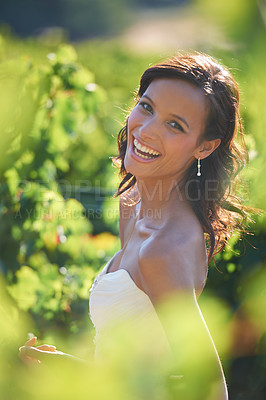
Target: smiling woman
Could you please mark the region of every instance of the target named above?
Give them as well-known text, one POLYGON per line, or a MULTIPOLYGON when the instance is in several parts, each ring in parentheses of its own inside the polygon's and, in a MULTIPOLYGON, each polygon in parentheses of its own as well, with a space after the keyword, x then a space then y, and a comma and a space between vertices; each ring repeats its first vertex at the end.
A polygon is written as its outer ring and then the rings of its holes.
MULTIPOLYGON (((118 137, 119 154, 114 160, 119 166, 122 179, 117 193, 120 197, 120 228, 121 250, 113 256, 95 280, 90 294, 90 314, 96 329, 96 349, 97 359, 105 362, 115 359, 121 347, 126 352, 121 359, 126 371, 132 363, 132 353, 140 359, 139 366, 148 365, 152 369, 150 359, 158 367, 167 365, 174 375, 178 374, 177 384, 165 398, 179 398, 183 400, 228 400, 228 393, 221 362, 197 301, 205 285, 208 272, 208 260, 223 247, 232 230, 239 226, 246 211, 236 199, 233 189, 233 181, 246 160, 246 150, 237 146, 235 139, 237 134, 243 137, 239 112, 239 97, 237 85, 228 70, 207 55, 198 54, 182 54, 147 69, 141 78, 137 101, 118 137), (131 335, 128 342, 125 337, 129 331, 131 335)), ((27 346, 20 349, 25 356, 38 359, 64 357, 64 353, 27 346)))
MULTIPOLYGON (((181 54, 149 68, 142 75, 136 103, 118 137, 119 154, 114 161, 119 166, 122 179, 117 194, 121 196, 120 231, 122 250, 114 259, 106 272, 114 272, 125 268, 138 289, 147 294, 159 316, 168 337, 180 338, 179 332, 189 326, 189 314, 194 323, 187 337, 170 343, 176 358, 180 360, 180 347, 186 349, 184 359, 179 366, 184 371, 188 386, 193 386, 191 376, 196 376, 210 388, 215 380, 220 383, 209 397, 215 399, 226 399, 228 395, 221 363, 214 344, 196 300, 205 286, 208 270, 207 261, 224 246, 234 229, 241 228, 246 212, 233 191, 233 184, 236 176, 247 160, 247 152, 244 144, 239 109, 239 97, 238 86, 228 69, 207 55, 197 54, 181 54), (159 305, 175 297, 176 311, 171 317, 178 320, 179 329, 174 328, 172 334, 169 323, 159 305), (195 340, 205 351, 200 368, 192 373, 194 361, 188 362, 189 349, 195 340), (213 360, 210 364, 216 378, 202 374, 206 359, 213 360), (242 142, 242 147, 236 144, 237 134, 242 142)), ((195 399, 207 398, 207 392, 199 393, 195 384, 195 399)), ((181 395, 189 397, 188 392, 181 395)))
MULTIPOLYGON (((196 54, 181 54, 147 69, 142 76, 137 97, 139 101, 128 118, 126 124, 119 133, 118 140, 119 154, 115 161, 120 168, 122 180, 118 190, 118 196, 136 184, 135 170, 131 170, 126 152, 130 148, 131 136, 131 124, 138 123, 142 115, 143 125, 137 134, 132 133, 138 148, 148 144, 159 153, 159 148, 154 148, 154 140, 159 146, 159 138, 155 129, 164 124, 164 131, 161 131, 160 141, 173 150, 173 161, 176 168, 180 168, 177 179, 177 186, 180 191, 183 187, 187 199, 208 236, 209 260, 215 252, 219 252, 224 246, 234 229, 242 229, 242 225, 247 215, 234 190, 234 183, 239 172, 246 164, 248 155, 245 147, 239 110, 239 95, 238 86, 228 69, 206 54, 194 53, 196 54), (154 134, 150 139, 145 138, 145 131, 148 126, 152 127, 154 134), (168 133, 177 133, 179 137, 172 138, 168 133), (189 158, 183 153, 190 150, 189 158)), ((151 168, 155 171, 160 169, 159 165, 152 164, 151 168)))

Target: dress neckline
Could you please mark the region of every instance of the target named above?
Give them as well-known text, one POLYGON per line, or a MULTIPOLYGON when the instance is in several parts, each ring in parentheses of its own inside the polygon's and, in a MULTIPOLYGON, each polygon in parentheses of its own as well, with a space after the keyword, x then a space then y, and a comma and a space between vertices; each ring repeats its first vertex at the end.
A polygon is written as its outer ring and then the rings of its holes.
POLYGON ((137 286, 129 271, 124 268, 118 268, 117 270, 108 272, 108 270, 114 260, 116 256, 121 250, 119 250, 119 251, 115 253, 113 257, 108 261, 106 265, 102 271, 101 275, 101 279, 105 278, 103 277, 108 277, 109 274, 111 276, 118 273, 119 274, 121 274, 121 271, 128 279, 128 280, 134 287, 136 289, 148 298, 148 299, 152 305, 154 307, 149 296, 140 288, 137 286))

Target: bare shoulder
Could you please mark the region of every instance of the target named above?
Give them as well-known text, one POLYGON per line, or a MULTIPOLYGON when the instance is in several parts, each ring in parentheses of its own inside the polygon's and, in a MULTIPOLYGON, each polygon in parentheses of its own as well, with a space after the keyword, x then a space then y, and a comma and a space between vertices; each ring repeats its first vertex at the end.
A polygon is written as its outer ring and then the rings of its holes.
POLYGON ((189 222, 180 229, 177 228, 175 222, 169 224, 155 234, 153 239, 143 246, 139 255, 139 264, 143 287, 145 291, 155 302, 179 291, 188 291, 192 293, 196 290, 199 294, 205 285, 208 269, 206 251, 204 236, 201 226, 193 217, 189 222))

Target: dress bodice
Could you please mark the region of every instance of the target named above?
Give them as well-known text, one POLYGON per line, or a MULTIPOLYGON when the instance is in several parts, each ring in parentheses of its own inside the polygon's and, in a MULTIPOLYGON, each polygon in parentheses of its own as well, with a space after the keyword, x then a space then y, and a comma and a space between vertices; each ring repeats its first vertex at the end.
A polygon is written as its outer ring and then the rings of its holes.
POLYGON ((137 333, 138 340, 145 340, 151 337, 156 338, 157 348, 165 349, 168 345, 164 331, 153 305, 148 295, 138 288, 127 270, 121 268, 113 272, 108 272, 108 269, 114 257, 107 264, 93 282, 90 292, 90 316, 95 328, 96 333, 95 337, 96 355, 98 355, 103 341, 113 334, 114 328, 118 328, 127 326, 128 330, 137 333))

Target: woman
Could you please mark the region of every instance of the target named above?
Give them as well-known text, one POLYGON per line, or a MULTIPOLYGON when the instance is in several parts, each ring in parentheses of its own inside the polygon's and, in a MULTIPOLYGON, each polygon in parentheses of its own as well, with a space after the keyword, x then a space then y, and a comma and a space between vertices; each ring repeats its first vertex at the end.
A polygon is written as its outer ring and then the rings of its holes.
MULTIPOLYGON (((147 319, 158 333, 161 325, 163 329, 156 337, 165 335, 173 356, 175 372, 181 373, 186 384, 183 399, 191 386, 197 387, 197 380, 199 376, 207 389, 200 394, 191 394, 191 398, 228 399, 224 375, 218 355, 198 306, 197 299, 205 286, 208 270, 208 260, 223 247, 232 230, 239 224, 238 206, 232 192, 232 180, 245 162, 246 152, 238 150, 234 139, 237 133, 242 136, 241 123, 239 115, 239 92, 235 81, 228 70, 207 55, 196 53, 179 55, 147 69, 142 75, 136 103, 118 137, 119 154, 114 161, 119 165, 122 179, 117 194, 120 198, 120 227, 121 249, 108 263, 95 281, 91 291, 90 306, 91 316, 96 328, 96 344, 98 353, 108 351, 108 346, 103 346, 104 337, 110 337, 111 328, 116 325, 115 321, 133 321, 133 325, 147 319), (188 357, 189 350, 198 339, 198 347, 204 348, 201 361, 188 357), (174 303, 173 318, 166 318, 161 304, 174 303), (208 359, 211 370, 202 373, 203 358, 208 359), (180 329, 176 332, 173 319, 178 320, 180 329), (233 205, 234 212, 229 211, 233 205)), ((54 348, 33 348, 34 339, 21 349, 24 355, 41 360, 52 355, 49 350, 57 353, 54 348)), ((143 340, 139 333, 138 340, 143 340)))

